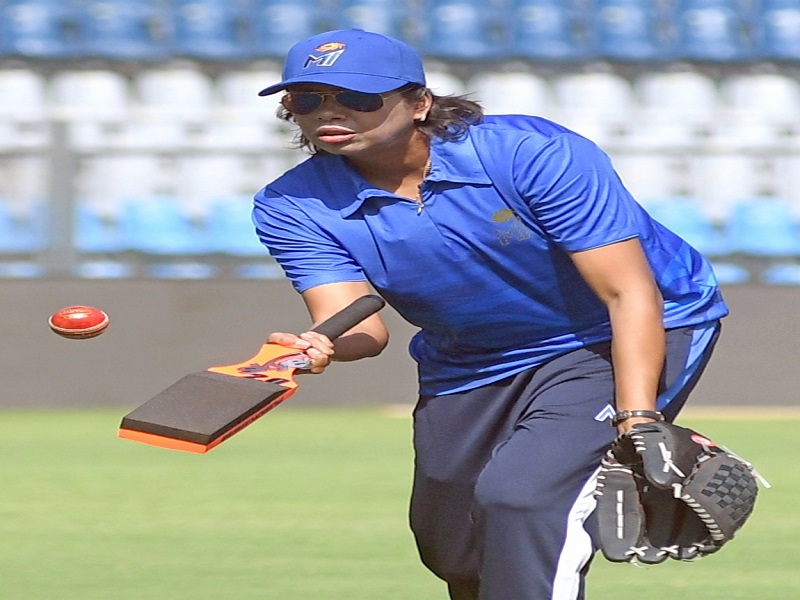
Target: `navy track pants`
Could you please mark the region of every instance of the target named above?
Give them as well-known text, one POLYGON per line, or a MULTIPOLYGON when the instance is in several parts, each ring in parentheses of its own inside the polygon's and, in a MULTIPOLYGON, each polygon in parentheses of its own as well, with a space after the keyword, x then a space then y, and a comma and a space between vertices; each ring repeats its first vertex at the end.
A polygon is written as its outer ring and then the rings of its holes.
MULTIPOLYGON (((614 392, 609 343, 601 343, 565 354, 546 364, 501 381, 462 393, 420 398, 414 413, 415 474, 410 511, 411 525, 423 563, 447 584, 451 600, 579 600, 584 598, 585 576, 596 548, 593 538, 594 486, 600 459, 617 434, 610 422, 614 392)), ((697 328, 674 329, 667 332, 667 357, 660 387, 659 406, 670 420, 674 419, 704 369, 718 335, 719 322, 697 328)))

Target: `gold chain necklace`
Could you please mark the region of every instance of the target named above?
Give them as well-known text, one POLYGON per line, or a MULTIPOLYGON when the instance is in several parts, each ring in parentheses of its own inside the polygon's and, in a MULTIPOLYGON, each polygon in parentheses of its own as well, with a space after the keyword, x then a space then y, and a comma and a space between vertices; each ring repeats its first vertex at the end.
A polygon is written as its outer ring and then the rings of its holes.
POLYGON ((421 214, 424 208, 424 203, 422 197, 422 188, 425 180, 429 175, 431 171, 432 167, 431 159, 429 157, 424 167, 422 176, 422 180, 418 186, 416 201, 418 205, 417 214, 421 214))

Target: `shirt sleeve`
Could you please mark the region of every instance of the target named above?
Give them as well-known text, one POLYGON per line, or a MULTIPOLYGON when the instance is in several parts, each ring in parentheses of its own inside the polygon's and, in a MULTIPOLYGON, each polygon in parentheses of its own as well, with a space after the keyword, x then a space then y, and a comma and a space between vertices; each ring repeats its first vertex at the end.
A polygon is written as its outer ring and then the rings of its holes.
POLYGON ((320 285, 349 281, 362 281, 366 279, 362 270, 344 248, 303 210, 298 205, 302 199, 290 199, 266 187, 254 197, 253 220, 259 238, 283 269, 296 291, 301 292, 320 285))
POLYGON ((625 240, 639 235, 636 214, 639 209, 638 205, 623 185, 608 156, 592 142, 576 134, 561 134, 542 146, 527 138, 518 146, 514 166, 514 177, 517 188, 530 206, 535 219, 549 237, 564 250, 572 252, 586 250, 625 240))

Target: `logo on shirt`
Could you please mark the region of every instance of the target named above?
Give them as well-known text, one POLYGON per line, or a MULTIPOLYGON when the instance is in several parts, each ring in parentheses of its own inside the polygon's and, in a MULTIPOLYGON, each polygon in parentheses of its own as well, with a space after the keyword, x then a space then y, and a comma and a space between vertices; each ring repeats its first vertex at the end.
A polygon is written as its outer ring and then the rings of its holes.
POLYGON ((531 238, 531 232, 524 224, 518 215, 509 209, 502 209, 497 211, 492 215, 491 220, 496 226, 494 230, 496 236, 501 245, 505 246, 515 241, 524 241, 531 238))
POLYGON ((330 42, 321 45, 314 49, 314 54, 309 54, 304 64, 303 68, 307 68, 311 66, 328 67, 332 66, 341 56, 347 47, 344 43, 336 42, 330 42))

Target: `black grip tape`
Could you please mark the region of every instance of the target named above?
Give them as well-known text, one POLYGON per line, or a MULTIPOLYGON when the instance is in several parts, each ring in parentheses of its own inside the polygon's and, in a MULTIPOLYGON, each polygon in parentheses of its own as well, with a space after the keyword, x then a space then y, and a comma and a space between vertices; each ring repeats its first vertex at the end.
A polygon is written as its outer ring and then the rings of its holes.
POLYGON ((326 336, 332 341, 371 315, 382 309, 385 305, 385 301, 380 297, 376 295, 366 295, 356 300, 346 307, 312 329, 312 331, 319 333, 326 336))

